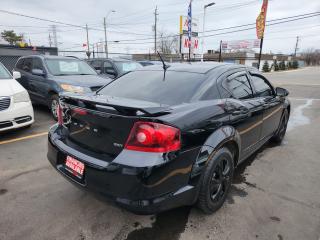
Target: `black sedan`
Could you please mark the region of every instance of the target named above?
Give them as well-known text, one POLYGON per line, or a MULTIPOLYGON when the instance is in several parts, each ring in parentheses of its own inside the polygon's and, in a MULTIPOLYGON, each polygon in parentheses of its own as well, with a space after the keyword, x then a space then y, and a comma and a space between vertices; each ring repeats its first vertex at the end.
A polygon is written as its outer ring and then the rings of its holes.
POLYGON ((204 212, 211 213, 220 208, 225 200, 231 184, 235 167, 256 151, 269 140, 280 143, 284 137, 290 113, 290 104, 287 98, 288 92, 282 88, 274 88, 267 79, 255 69, 239 65, 217 64, 180 64, 164 67, 157 65, 127 73, 109 84, 94 94, 80 95, 65 94, 60 97, 59 114, 59 122, 50 129, 47 157, 55 169, 74 184, 104 196, 121 206, 137 213, 149 214, 180 206, 197 204, 204 212))

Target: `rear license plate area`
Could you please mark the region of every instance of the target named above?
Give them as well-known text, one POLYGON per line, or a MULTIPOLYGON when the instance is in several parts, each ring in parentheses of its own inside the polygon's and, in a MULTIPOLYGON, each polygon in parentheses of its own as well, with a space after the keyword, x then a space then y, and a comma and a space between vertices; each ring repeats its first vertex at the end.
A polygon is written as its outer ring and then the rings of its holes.
POLYGON ((84 163, 70 156, 66 156, 65 162, 64 165, 65 169, 71 174, 75 177, 79 179, 82 179, 84 175, 85 167, 84 163))

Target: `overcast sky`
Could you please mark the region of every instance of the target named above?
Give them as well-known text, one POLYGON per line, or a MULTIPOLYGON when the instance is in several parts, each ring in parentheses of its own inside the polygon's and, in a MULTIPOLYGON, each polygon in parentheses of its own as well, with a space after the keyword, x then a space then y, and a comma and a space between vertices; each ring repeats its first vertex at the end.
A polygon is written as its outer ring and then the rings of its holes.
MULTIPOLYGON (((84 26, 86 24, 95 29, 89 31, 90 43, 98 42, 104 39, 103 26, 103 18, 111 10, 117 11, 108 16, 108 41, 120 41, 119 43, 110 43, 109 52, 147 53, 153 50, 153 37, 152 26, 154 22, 154 8, 158 5, 158 30, 170 34, 178 34, 179 28, 179 16, 187 14, 188 0, 138 0, 134 1, 126 0, 56 0, 49 1, 39 0, 23 1, 19 0, 1 0, 0 9, 52 20, 84 26), (122 43, 121 41, 133 39, 122 43)), ((293 53, 297 35, 300 37, 299 49, 303 50, 310 48, 320 48, 320 16, 268 27, 265 34, 264 52, 283 53, 293 53)), ((254 23, 262 5, 262 0, 213 0, 217 4, 207 9, 206 30, 221 28, 250 23, 254 23)), ((0 30, 14 30, 18 33, 24 33, 27 40, 30 38, 32 45, 49 45, 48 37, 51 23, 7 14, 0 12, 0 30)), ((320 0, 270 0, 267 18, 269 20, 307 13, 320 11, 320 0)), ((57 24, 59 49, 83 50, 82 44, 86 42, 85 30, 57 24)), ((206 37, 206 49, 217 49, 221 40, 233 40, 252 39, 256 37, 254 29, 247 31, 210 37, 206 37)), ((203 6, 213 1, 207 0, 193 0, 193 16, 200 21, 200 31, 202 30, 203 6)))

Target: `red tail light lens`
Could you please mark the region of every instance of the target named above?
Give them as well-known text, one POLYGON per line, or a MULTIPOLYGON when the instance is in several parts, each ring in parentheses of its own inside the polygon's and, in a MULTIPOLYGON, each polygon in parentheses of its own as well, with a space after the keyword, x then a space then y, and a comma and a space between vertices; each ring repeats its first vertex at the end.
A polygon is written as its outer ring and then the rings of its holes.
POLYGON ((62 106, 61 108, 60 104, 58 104, 57 109, 57 113, 58 123, 59 125, 63 125, 63 115, 62 106))
POLYGON ((137 151, 150 152, 159 152, 163 153, 168 152, 179 150, 181 146, 180 134, 180 130, 176 128, 162 124, 150 122, 136 122, 133 127, 130 133, 129 137, 125 146, 125 149, 137 151))
POLYGON ((87 115, 87 111, 83 109, 78 108, 74 108, 73 110, 72 108, 72 112, 79 115, 87 115))

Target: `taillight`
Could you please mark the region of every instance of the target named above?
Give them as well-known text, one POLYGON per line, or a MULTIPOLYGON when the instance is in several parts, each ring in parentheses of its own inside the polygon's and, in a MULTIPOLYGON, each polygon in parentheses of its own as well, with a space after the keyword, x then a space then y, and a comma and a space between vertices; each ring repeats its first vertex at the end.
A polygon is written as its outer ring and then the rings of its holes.
POLYGON ((168 152, 179 150, 181 145, 180 134, 180 130, 176 128, 162 124, 150 122, 136 122, 133 127, 131 131, 128 139, 125 146, 125 149, 137 151, 150 152, 159 152, 163 153, 168 152))
POLYGON ((74 108, 73 110, 72 108, 72 112, 79 115, 87 115, 87 111, 83 109, 78 108, 74 108))
POLYGON ((57 107, 57 113, 58 123, 59 125, 63 125, 63 112, 62 108, 60 104, 58 104, 57 107))

